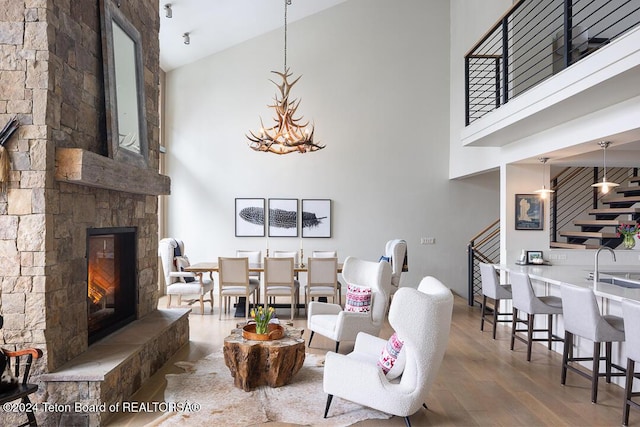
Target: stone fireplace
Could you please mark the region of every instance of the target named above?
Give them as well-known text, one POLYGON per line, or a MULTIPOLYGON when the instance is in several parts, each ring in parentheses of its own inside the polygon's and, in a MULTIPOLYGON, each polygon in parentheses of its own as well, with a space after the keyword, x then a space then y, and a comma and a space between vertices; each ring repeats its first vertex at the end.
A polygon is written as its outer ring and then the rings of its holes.
MULTIPOLYGON (((158 195, 169 194, 170 178, 158 174, 159 157, 159 3, 155 0, 120 2, 120 11, 141 34, 143 58, 143 79, 148 147, 144 165, 129 165, 110 157, 107 138, 100 16, 100 2, 84 2, 81 8, 73 2, 30 0, 22 2, 3 2, 2 21, 4 30, 0 48, 0 127, 15 115, 21 126, 6 145, 11 163, 10 179, 0 188, 0 311, 5 321, 0 333, 0 347, 11 349, 38 347, 45 353, 32 367, 32 379, 40 385, 35 401, 66 405, 111 403, 128 399, 188 338, 188 323, 185 310, 158 310, 158 195), (133 262, 125 268, 134 293, 124 298, 138 302, 125 318, 129 323, 115 332, 106 329, 89 339, 90 324, 115 310, 116 295, 105 282, 112 276, 122 278, 123 267, 108 267, 108 261, 120 238, 104 231, 135 230, 133 241, 124 239, 129 248, 119 256, 133 262), (105 294, 94 303, 89 303, 89 261, 92 257, 92 237, 96 237, 99 278, 91 271, 92 291, 105 294)), ((98 413, 73 413, 37 413, 40 425, 98 425, 110 414, 98 413)), ((15 425, 9 414, 0 411, 0 425, 15 425)))

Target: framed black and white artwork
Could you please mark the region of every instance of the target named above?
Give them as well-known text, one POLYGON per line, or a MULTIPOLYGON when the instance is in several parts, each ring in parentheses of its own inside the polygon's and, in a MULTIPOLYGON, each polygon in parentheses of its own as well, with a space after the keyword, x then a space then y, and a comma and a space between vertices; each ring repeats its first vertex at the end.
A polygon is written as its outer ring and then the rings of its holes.
POLYGON ((302 226, 302 237, 331 238, 331 199, 303 199, 301 208, 302 214, 301 222, 302 226))
POLYGON ((298 237, 298 199, 269 199, 268 221, 269 227, 269 237, 298 237))
POLYGON ((235 237, 265 237, 265 198, 235 198, 235 237))

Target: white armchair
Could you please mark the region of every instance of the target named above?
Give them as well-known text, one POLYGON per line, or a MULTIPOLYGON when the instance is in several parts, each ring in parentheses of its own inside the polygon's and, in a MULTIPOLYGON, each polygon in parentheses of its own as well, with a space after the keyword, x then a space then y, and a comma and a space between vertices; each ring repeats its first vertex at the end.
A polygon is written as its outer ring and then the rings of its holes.
POLYGON ((385 257, 388 258, 392 268, 392 278, 391 280, 392 288, 391 292, 393 295, 400 285, 401 276, 403 271, 407 271, 407 244, 405 240, 397 239, 387 241, 385 248, 385 257))
POLYGON ((400 288, 395 294, 389 313, 389 322, 397 334, 404 342, 402 349, 405 354, 405 366, 400 378, 390 381, 376 362, 388 341, 363 333, 358 334, 353 352, 347 355, 330 352, 326 354, 323 384, 324 391, 328 394, 324 417, 326 418, 330 408, 331 400, 335 396, 397 416, 405 417, 406 426, 410 426, 409 417, 425 405, 425 399, 436 378, 447 346, 450 328, 453 304, 453 296, 450 290, 433 277, 425 277, 417 290, 409 287, 400 288))
POLYGON ((188 259, 185 255, 184 248, 184 243, 180 240, 170 238, 160 239, 158 252, 163 269, 165 285, 165 292, 168 297, 167 308, 171 308, 172 296, 178 296, 178 305, 182 304, 182 297, 191 297, 188 301, 189 305, 199 301, 202 315, 204 312, 204 302, 208 301, 211 305, 211 312, 213 312, 213 291, 214 285, 213 278, 207 279, 203 279, 201 274, 197 276, 193 273, 180 270, 189 265, 188 259), (208 292, 211 299, 203 299, 208 292))
POLYGON ((364 332, 374 335, 378 334, 384 321, 391 285, 391 268, 389 263, 383 262, 364 261, 353 257, 347 257, 344 262, 342 275, 347 283, 371 288, 372 297, 370 311, 365 313, 345 311, 339 304, 333 304, 318 302, 309 302, 307 324, 310 331, 309 347, 315 332, 336 341, 335 351, 338 352, 340 341, 355 341, 358 332, 364 332))

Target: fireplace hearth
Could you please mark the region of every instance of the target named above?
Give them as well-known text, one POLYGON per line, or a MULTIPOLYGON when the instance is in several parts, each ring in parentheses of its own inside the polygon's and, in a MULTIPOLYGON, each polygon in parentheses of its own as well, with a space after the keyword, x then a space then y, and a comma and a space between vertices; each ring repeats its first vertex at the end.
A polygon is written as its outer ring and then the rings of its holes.
POLYGON ((90 344, 110 334, 136 319, 137 295, 136 252, 136 227, 122 227, 120 228, 92 228, 87 230, 87 304, 88 326, 88 343, 90 344))

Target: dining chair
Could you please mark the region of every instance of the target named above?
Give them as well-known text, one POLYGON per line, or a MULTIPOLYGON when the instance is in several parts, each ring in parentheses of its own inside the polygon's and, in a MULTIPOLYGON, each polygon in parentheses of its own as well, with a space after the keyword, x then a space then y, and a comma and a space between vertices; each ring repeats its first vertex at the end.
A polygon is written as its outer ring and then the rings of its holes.
MULTIPOLYGON (((249 264, 250 266, 255 265, 259 265, 262 261, 262 251, 246 250, 236 250, 236 257, 240 258, 244 257, 248 258, 249 264)), ((250 284, 254 284, 257 288, 257 304, 260 300, 261 272, 251 271, 249 273, 249 280, 250 284)))
MULTIPOLYGON (((236 257, 240 258, 244 257, 248 258, 249 265, 257 265, 261 263, 262 259, 262 251, 242 250, 236 250, 236 257)), ((249 271, 249 279, 250 283, 256 284, 258 287, 260 284, 260 272, 253 272, 249 271)))
POLYGON ((636 410, 640 410, 640 402, 631 400, 640 396, 640 391, 633 391, 633 384, 634 378, 640 378, 640 374, 634 374, 635 362, 640 362, 640 302, 624 299, 622 301, 622 312, 626 338, 625 345, 627 360, 626 376, 623 411, 623 418, 622 425, 627 426, 628 424, 630 409, 632 407, 636 410))
POLYGON ((264 260, 264 295, 265 301, 269 301, 269 297, 284 296, 289 296, 291 305, 291 321, 294 317, 294 311, 297 310, 299 298, 299 286, 298 282, 294 280, 294 259, 290 257, 287 258, 283 257, 266 257, 264 260))
MULTIPOLYGON (((220 308, 219 315, 220 320, 223 309, 223 297, 228 297, 232 296, 245 297, 245 318, 248 319, 249 313, 249 298, 252 294, 254 299, 254 304, 257 304, 257 286, 249 282, 249 263, 246 257, 240 258, 218 257, 219 275, 219 304, 220 308)), ((230 309, 225 298, 224 307, 225 313, 230 309)))
POLYGON ((164 238, 159 241, 158 254, 159 254, 164 275, 165 289, 165 293, 167 296, 167 308, 171 308, 172 304, 172 297, 177 296, 178 301, 177 306, 182 305, 183 299, 190 305, 199 301, 201 314, 204 314, 204 302, 209 302, 211 305, 211 313, 213 313, 214 297, 214 281, 212 275, 207 279, 200 275, 185 271, 183 269, 189 266, 189 260, 186 256, 183 241, 175 238, 164 238), (208 293, 209 298, 205 299, 208 293))
POLYGON ((337 284, 337 258, 319 258, 309 257, 308 262, 307 284, 304 286, 305 304, 305 310, 311 300, 317 297, 331 297, 334 304, 339 304, 337 284))
POLYGON ((604 376, 607 383, 611 383, 611 376, 624 376, 624 368, 611 362, 612 342, 625 342, 624 320, 620 317, 609 315, 601 315, 595 294, 592 289, 564 284, 560 287, 564 313, 565 344, 564 344, 561 377, 561 384, 565 386, 568 369, 592 381, 591 403, 597 403, 598 383, 599 377, 604 376), (573 346, 575 335, 593 342, 593 353, 591 357, 574 357, 573 346), (575 362, 587 362, 592 361, 592 370, 590 374, 575 362), (601 360, 605 360, 605 372, 601 373, 599 367, 601 360), (605 358, 601 357, 601 343, 605 343, 605 358), (611 372, 612 367, 620 371, 615 373, 611 372))
MULTIPOLYGON (((313 251, 312 253, 312 257, 317 258, 338 258, 337 251, 313 251)), ((342 305, 342 295, 341 293, 342 289, 342 285, 339 279, 337 279, 337 283, 338 299, 337 303, 341 305, 342 305)))
POLYGON ((546 341, 548 344, 548 349, 552 350, 552 342, 557 341, 563 341, 563 339, 553 334, 553 315, 562 314, 563 310, 562 300, 556 296, 536 296, 531 283, 529 275, 525 273, 515 272, 511 272, 510 275, 512 290, 513 312, 512 317, 512 327, 510 348, 513 352, 514 346, 514 341, 517 339, 527 345, 527 361, 531 360, 532 343, 536 341, 546 341), (547 328, 541 329, 534 328, 534 317, 538 314, 543 314, 547 315, 547 328), (547 337, 541 338, 534 338, 534 333, 545 332, 547 337), (519 318, 519 312, 524 312, 527 316, 526 320, 519 318), (528 327, 525 329, 518 329, 517 326, 520 322, 528 327), (526 332, 526 338, 518 335, 518 332, 526 332))
MULTIPOLYGON (((303 260, 299 260, 298 253, 297 251, 287 251, 277 250, 273 252, 273 258, 293 258, 294 262, 294 267, 298 265, 303 260)), ((300 287, 298 273, 294 271, 294 280, 297 287, 300 287)))
POLYGON ((493 325, 493 329, 492 334, 494 339, 496 339, 496 328, 498 323, 503 322, 512 322, 511 318, 504 318, 504 316, 511 316, 512 313, 500 312, 500 304, 501 300, 508 300, 512 299, 511 285, 500 285, 497 271, 493 265, 485 263, 480 263, 481 281, 482 293, 483 297, 481 311, 481 331, 483 331, 485 321, 493 325), (492 308, 487 307, 487 298, 494 300, 492 308))

